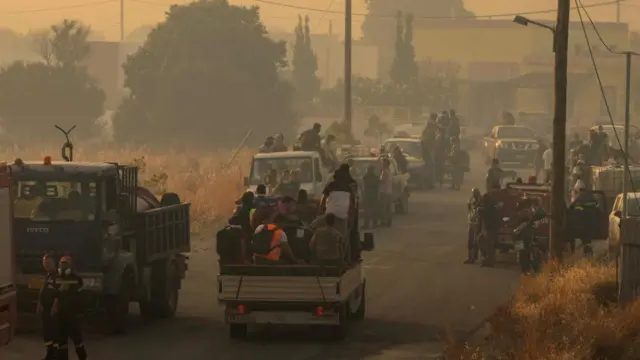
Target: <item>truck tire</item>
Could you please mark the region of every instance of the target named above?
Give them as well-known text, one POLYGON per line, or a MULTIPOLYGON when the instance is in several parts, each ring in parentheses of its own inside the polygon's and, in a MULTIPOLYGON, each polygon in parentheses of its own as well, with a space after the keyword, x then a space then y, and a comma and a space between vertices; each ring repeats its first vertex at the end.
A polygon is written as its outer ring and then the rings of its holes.
POLYGON ((110 329, 114 334, 121 334, 125 333, 129 324, 129 307, 132 297, 132 293, 135 282, 132 272, 126 269, 121 281, 121 284, 119 294, 108 297, 107 312, 110 329))
POLYGON ((364 320, 366 312, 366 282, 367 281, 363 282, 360 292, 361 290, 361 300, 359 308, 352 314, 352 318, 359 321, 364 320))
POLYGON ((331 338, 336 341, 344 340, 347 336, 348 332, 348 323, 349 307, 347 303, 341 306, 339 313, 339 324, 331 326, 331 338))
POLYGON ((178 270, 172 261, 161 261, 154 265, 152 272, 151 287, 151 296, 150 303, 154 317, 161 318, 169 318, 174 316, 178 306, 180 278, 178 270))
POLYGON ((229 332, 230 338, 240 340, 245 339, 247 338, 248 328, 246 324, 229 324, 229 332))

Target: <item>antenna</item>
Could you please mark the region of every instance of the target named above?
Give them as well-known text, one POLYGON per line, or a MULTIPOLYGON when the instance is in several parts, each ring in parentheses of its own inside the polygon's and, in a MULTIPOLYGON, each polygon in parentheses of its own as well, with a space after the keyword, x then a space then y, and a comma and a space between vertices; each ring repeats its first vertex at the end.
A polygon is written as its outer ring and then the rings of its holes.
POLYGON ((64 129, 57 125, 54 126, 63 133, 66 139, 66 140, 61 149, 61 155, 64 160, 68 162, 72 162, 73 160, 73 145, 70 140, 69 138, 69 134, 76 128, 76 125, 72 126, 70 129, 65 131, 64 129), (68 150, 68 155, 67 153, 68 150))

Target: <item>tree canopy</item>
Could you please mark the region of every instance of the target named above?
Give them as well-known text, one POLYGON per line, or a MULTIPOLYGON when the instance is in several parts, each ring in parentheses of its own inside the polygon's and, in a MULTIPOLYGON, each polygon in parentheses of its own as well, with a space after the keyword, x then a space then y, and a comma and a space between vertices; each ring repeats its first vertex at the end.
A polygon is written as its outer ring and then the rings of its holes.
POLYGON ((55 131, 52 125, 57 124, 64 127, 78 126, 77 132, 85 136, 94 135, 98 129, 95 120, 102 115, 105 98, 105 94, 79 63, 89 55, 89 46, 86 40, 90 30, 74 21, 65 20, 61 23, 53 26, 38 37, 42 48, 46 50, 41 52, 42 61, 33 63, 15 62, 0 71, 0 114, 5 130, 17 139, 33 138, 35 128, 44 128, 48 131, 55 131))
POLYGON ((390 77, 392 82, 398 86, 416 86, 418 79, 418 67, 415 60, 415 51, 413 45, 413 16, 408 14, 403 19, 403 13, 399 11, 397 15, 397 21, 395 55, 390 71, 390 77))
POLYGON ((292 70, 292 79, 296 92, 296 98, 301 103, 307 103, 312 100, 317 94, 320 88, 320 82, 316 74, 318 67, 317 57, 312 48, 310 32, 309 18, 307 15, 304 19, 299 15, 299 22, 295 29, 295 40, 293 49, 292 70))
POLYGON ((125 84, 130 93, 124 100, 114 118, 114 131, 117 140, 153 143, 189 143, 215 147, 237 144, 248 129, 253 129, 253 141, 262 141, 265 135, 280 131, 292 131, 295 117, 291 109, 293 89, 287 82, 280 79, 278 69, 286 66, 286 48, 284 43, 271 41, 260 19, 258 8, 231 5, 225 0, 199 0, 186 5, 172 5, 165 20, 152 30, 146 41, 124 64, 125 84))

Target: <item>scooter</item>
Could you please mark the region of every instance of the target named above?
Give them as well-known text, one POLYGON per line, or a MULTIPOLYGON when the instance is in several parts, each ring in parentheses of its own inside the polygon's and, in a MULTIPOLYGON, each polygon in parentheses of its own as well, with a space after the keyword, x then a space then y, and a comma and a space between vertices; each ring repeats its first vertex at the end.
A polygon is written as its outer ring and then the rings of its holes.
POLYGON ((535 219, 528 219, 522 222, 513 230, 514 244, 514 250, 517 251, 518 261, 524 274, 535 273, 539 273, 545 260, 545 253, 544 244, 541 244, 539 240, 536 236, 535 225, 535 219))

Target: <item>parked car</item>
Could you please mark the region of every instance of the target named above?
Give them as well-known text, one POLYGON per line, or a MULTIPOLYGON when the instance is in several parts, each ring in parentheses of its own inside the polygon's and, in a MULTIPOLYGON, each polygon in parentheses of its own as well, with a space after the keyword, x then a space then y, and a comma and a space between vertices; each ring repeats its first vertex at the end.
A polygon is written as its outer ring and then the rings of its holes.
MULTIPOLYGON (((623 194, 619 194, 614 201, 609 217, 609 234, 608 238, 609 254, 616 257, 620 252, 620 221, 622 217, 623 194)), ((628 193, 627 202, 627 215, 630 217, 640 217, 640 192, 635 192, 633 193, 628 193)))

